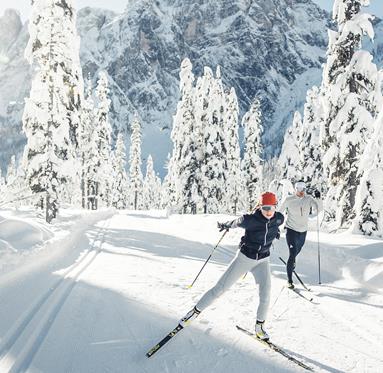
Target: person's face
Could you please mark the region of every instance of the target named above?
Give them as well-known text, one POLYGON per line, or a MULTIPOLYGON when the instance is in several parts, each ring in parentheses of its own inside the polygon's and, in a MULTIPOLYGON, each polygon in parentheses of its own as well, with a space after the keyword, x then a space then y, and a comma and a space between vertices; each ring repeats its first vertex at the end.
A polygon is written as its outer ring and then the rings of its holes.
POLYGON ((301 190, 297 189, 296 191, 296 195, 301 198, 304 197, 305 193, 305 190, 301 190))
POLYGON ((263 216, 267 219, 271 219, 274 215, 276 210, 276 207, 271 205, 263 205, 265 206, 261 206, 261 212, 263 216))

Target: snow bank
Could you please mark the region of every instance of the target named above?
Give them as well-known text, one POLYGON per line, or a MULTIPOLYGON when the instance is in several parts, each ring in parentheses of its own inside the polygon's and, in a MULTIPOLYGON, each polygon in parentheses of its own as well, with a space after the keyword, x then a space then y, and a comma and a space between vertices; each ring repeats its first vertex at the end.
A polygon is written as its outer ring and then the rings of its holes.
POLYGON ((0 212, 0 271, 4 273, 6 267, 10 268, 18 264, 22 258, 38 249, 42 247, 45 242, 52 238, 54 234, 51 229, 38 219, 32 217, 31 212, 23 211, 16 211, 4 210, 0 212))
POLYGON ((17 219, 4 219, 0 224, 0 240, 10 248, 13 252, 24 251, 32 248, 42 243, 54 235, 46 229, 43 229, 36 224, 32 224, 29 222, 17 219))

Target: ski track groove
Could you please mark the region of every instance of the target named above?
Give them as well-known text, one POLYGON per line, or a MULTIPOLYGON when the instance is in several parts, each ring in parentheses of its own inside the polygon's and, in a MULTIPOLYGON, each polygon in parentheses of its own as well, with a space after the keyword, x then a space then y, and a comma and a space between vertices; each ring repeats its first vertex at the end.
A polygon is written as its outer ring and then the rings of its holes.
MULTIPOLYGON (((344 328, 348 330, 353 334, 357 335, 359 339, 369 346, 373 345, 373 339, 369 339, 362 335, 356 327, 350 322, 347 319, 336 316, 325 309, 326 305, 324 301, 324 303, 314 304, 310 307, 309 303, 306 307, 313 308, 312 312, 324 320, 329 320, 335 324, 342 324, 344 328)), ((383 362, 379 357, 370 355, 362 351, 353 348, 343 343, 341 344, 350 351, 356 352, 359 356, 364 355, 363 358, 366 362, 366 356, 371 359, 377 361, 383 362)), ((354 368, 346 370, 352 372, 357 364, 357 357, 355 357, 354 361, 353 359, 354 368)), ((287 303, 289 303, 291 294, 287 291, 287 303)), ((321 369, 321 363, 317 362, 317 364, 313 363, 317 368, 321 369)), ((275 316, 273 315, 276 320, 287 311, 285 309, 282 314, 275 318, 275 316)), ((318 294, 312 293, 315 295, 314 300, 318 298, 318 294)), ((298 299, 299 297, 295 296, 294 298, 298 299)), ((334 368, 334 371, 338 371, 338 370, 334 368)), ((320 337, 324 337, 321 334, 320 337)), ((340 341, 336 343, 341 343, 340 341)))
MULTIPOLYGON (((324 309, 324 307, 318 307, 319 312, 321 315, 323 319, 329 319, 333 320, 336 324, 340 323, 346 328, 352 332, 351 334, 355 334, 356 335, 367 344, 370 345, 372 344, 374 339, 376 339, 374 340, 381 339, 370 330, 368 332, 369 335, 372 335, 372 338, 367 338, 357 329, 359 328, 354 326, 353 322, 348 321, 347 318, 338 316, 333 313, 331 313, 324 309)), ((383 363, 383 360, 378 360, 382 361, 383 363)))
POLYGON ((79 278, 93 262, 101 251, 107 227, 112 217, 108 217, 98 231, 86 253, 77 261, 71 265, 53 285, 23 314, 9 330, 0 344, 0 372, 19 373, 26 372, 33 359, 46 337, 52 325, 77 282, 79 278), (31 334, 19 353, 13 359, 11 349, 20 339, 27 330, 30 323, 36 318, 40 319, 35 329, 31 334), (7 368, 7 361, 14 360, 9 368, 7 368), (100 241, 98 249, 95 246, 97 241, 100 241), (49 308, 45 312, 41 310, 45 307, 49 308), (39 312, 44 312, 40 316, 39 312))

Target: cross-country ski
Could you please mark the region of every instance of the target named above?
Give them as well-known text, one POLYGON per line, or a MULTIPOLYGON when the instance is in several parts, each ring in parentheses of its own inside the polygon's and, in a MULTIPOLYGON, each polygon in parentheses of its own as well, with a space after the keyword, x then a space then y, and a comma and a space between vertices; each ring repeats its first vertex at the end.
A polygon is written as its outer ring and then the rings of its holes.
POLYGON ((291 288, 287 287, 288 290, 293 292, 303 299, 304 299, 312 303, 313 303, 314 298, 310 295, 305 294, 300 291, 300 289, 296 288, 297 287, 291 288))
POLYGON ((257 337, 255 333, 248 331, 248 330, 237 325, 236 328, 240 331, 266 346, 272 350, 278 353, 286 358, 290 361, 297 365, 306 370, 313 371, 313 368, 307 365, 301 361, 297 359, 290 354, 286 352, 283 348, 279 347, 269 340, 263 340, 257 337))

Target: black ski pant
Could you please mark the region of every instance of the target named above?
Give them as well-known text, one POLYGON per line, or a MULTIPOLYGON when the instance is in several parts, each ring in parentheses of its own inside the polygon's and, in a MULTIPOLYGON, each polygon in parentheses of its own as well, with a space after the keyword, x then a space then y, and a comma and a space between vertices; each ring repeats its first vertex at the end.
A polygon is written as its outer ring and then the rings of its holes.
POLYGON ((287 227, 286 238, 287 243, 289 250, 289 257, 286 265, 288 281, 292 283, 292 275, 295 268, 295 263, 297 255, 299 254, 305 242, 307 232, 298 232, 287 227))

